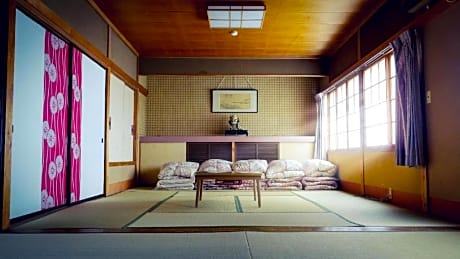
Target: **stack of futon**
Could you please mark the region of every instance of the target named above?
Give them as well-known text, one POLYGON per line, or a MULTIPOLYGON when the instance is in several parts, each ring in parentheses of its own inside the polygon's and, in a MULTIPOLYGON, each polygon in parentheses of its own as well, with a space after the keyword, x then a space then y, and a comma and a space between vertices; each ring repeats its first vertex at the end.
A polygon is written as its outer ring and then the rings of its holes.
POLYGON ((303 164, 305 175, 302 179, 302 183, 304 190, 334 190, 338 188, 338 183, 339 179, 337 177, 337 166, 330 162, 325 160, 315 159, 306 160, 303 164))
POLYGON ((195 181, 194 176, 195 173, 199 167, 199 164, 195 162, 186 162, 169 162, 164 164, 161 169, 158 176, 157 189, 180 190, 193 190, 195 181))
POLYGON ((269 163, 266 171, 267 187, 264 189, 271 190, 301 190, 302 186, 301 179, 305 176, 302 164, 296 160, 274 160, 269 163))
MULTIPOLYGON (((251 159, 247 160, 240 160, 236 161, 233 165, 233 171, 236 172, 240 173, 257 172, 262 173, 261 179, 260 182, 260 188, 265 190, 267 186, 266 181, 265 173, 267 169, 268 165, 267 161, 265 160, 251 159)), ((253 181, 251 180, 242 180, 242 184, 239 187, 240 190, 249 190, 253 189, 253 181)))
MULTIPOLYGON (((218 159, 210 159, 203 162, 199 167, 198 171, 202 172, 215 173, 223 173, 227 172, 227 173, 232 171, 232 162, 226 160, 218 159)), ((223 180, 207 179, 203 181, 203 189, 208 190, 220 190, 239 189, 242 184, 242 180, 223 180)))

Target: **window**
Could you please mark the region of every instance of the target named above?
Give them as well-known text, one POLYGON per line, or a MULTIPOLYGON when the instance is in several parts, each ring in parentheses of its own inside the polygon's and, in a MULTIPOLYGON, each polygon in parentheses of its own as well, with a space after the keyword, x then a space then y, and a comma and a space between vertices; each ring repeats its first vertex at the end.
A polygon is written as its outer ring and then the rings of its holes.
POLYGON ((355 76, 339 86, 328 95, 329 105, 329 145, 330 149, 338 149, 357 148, 361 146, 360 134, 359 89, 359 77, 355 76))
POLYGON ((395 81, 394 64, 394 60, 393 55, 388 55, 383 58, 368 68, 363 71, 364 81, 363 79, 364 107, 364 122, 365 142, 368 147, 394 144, 394 128, 395 122, 394 118, 395 98, 394 79, 395 81))
POLYGON ((368 147, 380 146, 394 144, 395 140, 394 134, 395 130, 395 73, 394 57, 392 53, 384 56, 371 65, 360 71, 344 81, 327 95, 328 104, 329 138, 329 150, 357 148, 361 147, 363 144, 368 147))
POLYGON ((347 82, 348 98, 348 138, 349 148, 359 148, 361 145, 360 127, 361 123, 360 116, 360 109, 359 86, 359 78, 360 77, 356 76, 347 82))

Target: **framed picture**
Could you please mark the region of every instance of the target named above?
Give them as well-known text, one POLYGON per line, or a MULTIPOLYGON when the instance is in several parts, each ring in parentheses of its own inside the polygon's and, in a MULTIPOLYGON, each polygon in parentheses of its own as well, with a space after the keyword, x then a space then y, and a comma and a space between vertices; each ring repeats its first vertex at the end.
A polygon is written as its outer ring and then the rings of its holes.
POLYGON ((212 104, 211 111, 218 113, 258 113, 258 93, 256 89, 211 89, 212 104))

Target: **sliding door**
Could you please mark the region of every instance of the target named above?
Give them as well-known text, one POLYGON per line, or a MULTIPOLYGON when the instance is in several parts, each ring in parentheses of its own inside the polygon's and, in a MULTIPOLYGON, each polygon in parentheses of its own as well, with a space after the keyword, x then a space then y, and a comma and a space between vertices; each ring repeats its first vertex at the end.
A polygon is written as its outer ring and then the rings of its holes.
POLYGON ((56 34, 47 30, 18 10, 16 16, 16 27, 13 102, 13 128, 11 158, 11 177, 10 218, 15 218, 47 209, 53 208, 88 198, 103 194, 104 190, 104 142, 105 120, 105 69, 71 46, 56 34))
POLYGON ((106 70, 85 55, 83 57, 83 93, 86 97, 83 99, 82 126, 82 162, 80 195, 80 199, 85 199, 96 195, 100 195, 104 193, 104 163, 105 151, 104 147, 105 119, 105 98, 106 70))
POLYGON ((16 28, 13 109, 13 129, 11 177, 11 196, 10 209, 12 218, 61 205, 66 202, 67 173, 66 172, 68 124, 68 75, 69 45, 53 33, 46 30, 18 10, 16 17, 16 28))
POLYGON ((72 99, 71 144, 71 188, 70 201, 74 202, 95 196, 103 194, 104 190, 104 141, 105 119, 105 92, 106 70, 75 48, 73 52, 72 77, 72 99))
POLYGON ((133 134, 134 114, 134 91, 130 88, 121 80, 115 76, 111 74, 110 90, 110 147, 109 152, 110 162, 125 162, 134 160, 133 153, 133 142, 134 138, 133 134))

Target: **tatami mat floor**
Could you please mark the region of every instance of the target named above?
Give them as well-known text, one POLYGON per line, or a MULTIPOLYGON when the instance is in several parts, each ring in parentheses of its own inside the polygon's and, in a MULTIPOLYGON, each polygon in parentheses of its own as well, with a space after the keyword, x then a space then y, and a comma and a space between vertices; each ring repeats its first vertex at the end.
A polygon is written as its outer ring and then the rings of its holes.
POLYGON ((160 258, 175 258, 179 259, 190 258, 236 258, 240 259, 265 258, 287 258, 291 259, 302 258, 348 258, 352 259, 369 258, 375 259, 384 258, 405 258, 430 259, 434 258, 451 259, 460 259, 460 232, 431 232, 277 232, 242 232, 208 233, 99 233, 61 234, 0 234, 0 258, 160 258))
POLYGON ((60 210, 51 214, 12 225, 11 232, 43 231, 61 229, 106 229, 112 232, 117 230, 124 231, 130 228, 136 228, 128 232, 140 231, 140 227, 147 232, 149 228, 200 227, 240 227, 244 230, 252 230, 244 227, 329 227, 396 227, 445 227, 460 228, 458 224, 447 222, 385 203, 370 200, 339 191, 268 191, 262 192, 262 207, 258 208, 251 191, 205 191, 199 206, 195 209, 195 191, 159 191, 148 189, 132 189, 115 195, 86 202, 60 210))
MULTIPOLYGON (((316 206, 322 212, 293 212, 289 213, 271 212, 260 213, 256 212, 239 213, 217 212, 209 218, 221 218, 221 222, 230 222, 239 216, 254 217, 247 222, 257 222, 257 217, 271 217, 283 223, 276 226, 228 226, 209 226, 181 227, 184 222, 190 222, 191 218, 199 218, 210 212, 186 213, 156 213, 169 218, 170 226, 145 227, 141 221, 169 199, 177 195, 180 206, 194 206, 193 192, 183 193, 135 189, 109 197, 90 201, 14 226, 10 232, 0 233, 0 258, 179 258, 361 258, 460 258, 460 228, 456 224, 435 219, 387 204, 368 200, 338 191, 292 192, 262 192, 263 206, 269 208, 270 196, 277 197, 294 195, 316 206), (339 218, 339 222, 348 222, 349 226, 340 227, 338 222, 328 226, 324 222, 335 222, 327 219, 316 227, 312 224, 308 227, 295 227, 295 220, 302 222, 318 222, 314 219, 326 215, 339 218), (188 203, 181 198, 192 197, 188 203)), ((218 198, 222 196, 238 196, 251 198, 252 192, 205 192, 203 199, 218 198)))

